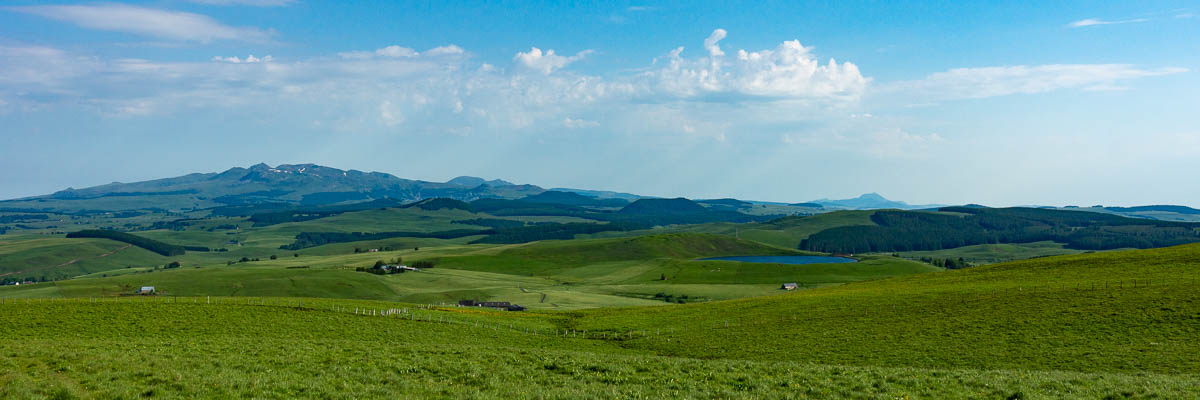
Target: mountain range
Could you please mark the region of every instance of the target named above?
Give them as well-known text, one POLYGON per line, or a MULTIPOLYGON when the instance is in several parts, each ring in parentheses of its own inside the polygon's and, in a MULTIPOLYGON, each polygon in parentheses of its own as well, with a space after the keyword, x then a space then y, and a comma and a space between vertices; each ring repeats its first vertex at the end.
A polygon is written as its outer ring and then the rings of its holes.
MULTIPOLYGON (((408 203, 430 198, 447 198, 462 201, 485 199, 525 200, 531 203, 551 203, 578 206, 619 208, 633 201, 654 197, 619 192, 561 188, 546 189, 532 184, 515 184, 506 180, 461 176, 442 182, 405 179, 387 173, 346 170, 313 164, 282 164, 274 167, 262 163, 245 168, 235 167, 221 172, 188 174, 183 176, 130 183, 114 183, 79 189, 70 188, 47 195, 0 201, 0 211, 16 212, 33 211, 90 213, 132 210, 182 211, 227 207, 272 208, 303 206, 322 206, 380 201, 393 204, 408 203)), ((786 208, 772 211, 782 214, 808 213, 842 210, 894 209, 914 210, 939 208, 943 205, 912 205, 902 201, 890 200, 877 193, 869 193, 850 199, 822 199, 793 204, 753 202, 732 199, 698 200, 706 208, 734 211, 775 204, 786 208)), ((1140 207, 1105 207, 1081 208, 1077 210, 1109 213, 1142 218, 1187 221, 1200 220, 1200 210, 1182 206, 1144 206, 1140 207)))

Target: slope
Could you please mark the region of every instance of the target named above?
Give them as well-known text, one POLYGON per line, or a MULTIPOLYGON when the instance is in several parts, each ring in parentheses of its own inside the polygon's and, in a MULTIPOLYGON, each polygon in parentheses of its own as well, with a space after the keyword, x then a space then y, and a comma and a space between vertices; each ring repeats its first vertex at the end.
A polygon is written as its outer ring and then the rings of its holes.
POLYGON ((1200 351, 1200 288, 1200 244, 1169 248, 1050 257, 930 274, 915 275, 765 297, 665 308, 591 310, 574 313, 560 325, 568 328, 620 332, 643 330, 676 332, 671 341, 631 339, 625 346, 664 355, 705 358, 796 360, 825 364, 946 368, 1148 372, 1200 374, 1200 360, 1192 356, 1200 351))

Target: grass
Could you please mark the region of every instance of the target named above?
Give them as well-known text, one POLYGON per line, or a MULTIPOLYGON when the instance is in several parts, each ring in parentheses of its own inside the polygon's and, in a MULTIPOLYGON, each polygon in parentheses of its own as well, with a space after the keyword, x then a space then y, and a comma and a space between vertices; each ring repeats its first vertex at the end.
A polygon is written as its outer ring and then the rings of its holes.
POLYGON ((52 279, 85 274, 136 265, 155 265, 168 262, 169 259, 143 249, 107 239, 67 239, 59 237, 26 236, 10 237, 0 242, 0 277, 25 278, 35 278, 45 277, 52 279))
POLYGON ((678 335, 671 341, 633 338, 624 345, 655 354, 684 357, 771 360, 803 359, 820 364, 936 368, 1063 370, 1094 372, 1200 374, 1200 343, 1193 339, 1200 336, 1200 282, 1200 244, 1162 249, 1101 253, 1035 259, 932 274, 920 274, 765 297, 675 307, 589 310, 567 314, 560 326, 577 329, 622 331, 648 329, 671 329, 678 335))
POLYGON ((567 310, 619 306, 668 305, 656 293, 672 294, 674 300, 686 295, 691 302, 731 299, 777 293, 781 282, 798 282, 810 288, 905 274, 925 273, 939 270, 928 265, 887 257, 872 257, 853 264, 782 265, 696 260, 705 257, 727 255, 807 254, 723 236, 699 234, 670 234, 632 238, 540 242, 520 245, 455 245, 377 253, 314 255, 303 250, 297 258, 287 253, 277 259, 235 264, 195 265, 185 259, 183 268, 168 270, 145 268, 124 268, 94 273, 80 278, 39 285, 0 289, 0 298, 39 296, 72 297, 116 296, 142 286, 154 286, 174 295, 259 296, 298 296, 399 301, 428 304, 454 303, 463 299, 509 301, 535 309, 567 310), (438 267, 425 271, 382 276, 353 271, 355 267, 371 266, 376 260, 389 260, 400 256, 406 261, 437 260, 438 267))
MULTIPOLYGON (((13 300, 13 293, 32 295, 53 287, 68 296, 66 286, 98 278, 0 289, 0 370, 0 397, 32 397, 415 397, 884 398, 1188 398, 1200 390, 1200 323, 1200 244, 1161 249, 1068 255, 838 285, 770 296, 672 306, 584 309, 575 311, 506 313, 470 308, 431 308, 371 300, 253 297, 179 299, 108 296, 13 300), (415 318, 357 316, 348 309, 408 309, 415 318)), ((196 269, 112 277, 108 281, 144 276, 174 276, 178 283, 229 289, 221 274, 260 273, 269 278, 272 268, 333 287, 354 274, 365 281, 346 293, 386 293, 407 285, 405 279, 476 279, 475 285, 533 285, 545 278, 452 269, 381 277, 335 269, 288 269, 262 265, 219 269, 196 269)), ((427 256, 445 259, 451 254, 499 255, 536 245, 483 248, 471 246, 427 252, 427 256)), ((612 250, 615 242, 582 243, 615 255, 637 253, 612 250)), ((571 260, 570 254, 547 251, 526 254, 553 260, 571 260)), ((687 250, 698 243, 659 246, 687 250)), ((289 287, 278 280, 259 289, 289 287)), ((249 285, 237 293, 255 294, 249 285)), ((604 261, 611 266, 635 261, 604 261)))
MULTIPOLYGON (((582 339, 577 335, 546 335, 552 316, 409 309, 419 315, 436 314, 432 321, 401 317, 368 317, 330 310, 335 304, 313 299, 245 299, 279 305, 245 305, 237 298, 218 305, 196 301, 137 298, 95 303, 85 300, 0 303, 0 385, 0 396, 7 398, 234 398, 262 397, 323 398, 400 397, 411 398, 1101 398, 1184 398, 1193 396, 1200 382, 1197 376, 1138 373, 1049 371, 818 365, 805 361, 802 347, 783 350, 795 359, 779 361, 666 357, 629 347, 627 341, 582 339), (539 335, 525 333, 538 327, 539 335)), ((341 307, 387 307, 384 303, 350 302, 341 307)), ((755 345, 739 341, 726 346, 755 345)))
POLYGON ((1014 244, 990 244, 966 246, 957 248, 932 251, 915 251, 898 253, 902 257, 912 259, 930 258, 953 259, 961 258, 972 264, 986 264, 1040 257, 1084 253, 1084 251, 1065 248, 1063 244, 1049 241, 1014 244))
POLYGON ((842 226, 875 225, 869 218, 875 211, 836 211, 810 216, 794 216, 782 218, 771 222, 739 224, 731 223, 714 223, 666 227, 628 232, 607 232, 591 235, 579 235, 578 238, 624 237, 671 232, 720 234, 753 241, 785 249, 796 249, 801 241, 811 235, 826 229, 842 226))

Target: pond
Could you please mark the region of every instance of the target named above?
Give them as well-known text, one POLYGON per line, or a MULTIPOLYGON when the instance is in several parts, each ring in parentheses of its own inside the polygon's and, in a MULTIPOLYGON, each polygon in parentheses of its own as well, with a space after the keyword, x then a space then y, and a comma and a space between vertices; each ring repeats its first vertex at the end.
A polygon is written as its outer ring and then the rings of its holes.
POLYGON ((701 259, 705 260, 736 261, 742 262, 761 263, 793 264, 797 265, 802 264, 841 263, 854 263, 858 260, 842 257, 818 256, 731 256, 729 257, 718 257, 701 259))

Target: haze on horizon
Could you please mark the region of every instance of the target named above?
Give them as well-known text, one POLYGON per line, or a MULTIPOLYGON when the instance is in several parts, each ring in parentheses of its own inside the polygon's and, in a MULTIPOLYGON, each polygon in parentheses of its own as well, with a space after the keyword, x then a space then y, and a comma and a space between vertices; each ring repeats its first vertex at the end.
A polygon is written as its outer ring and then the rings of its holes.
POLYGON ((0 10, 0 199, 23 197, 120 181, 131 182, 258 164, 315 163, 336 168, 386 172, 404 178, 441 182, 461 174, 553 187, 619 191, 655 196, 796 202, 874 192, 913 204, 1066 205, 1200 204, 1194 171, 1200 171, 1200 66, 1200 8, 1187 1, 970 4, 791 3, 757 7, 683 2, 600 3, 581 5, 346 4, 291 0, 168 0, 139 2, 9 1, 0 10))

